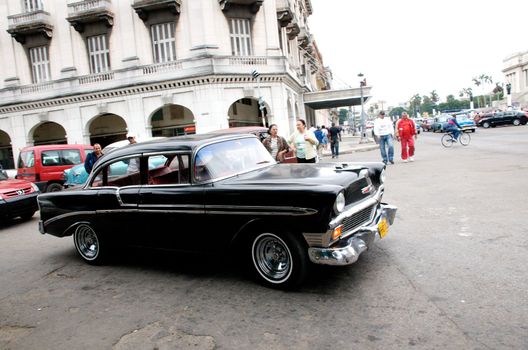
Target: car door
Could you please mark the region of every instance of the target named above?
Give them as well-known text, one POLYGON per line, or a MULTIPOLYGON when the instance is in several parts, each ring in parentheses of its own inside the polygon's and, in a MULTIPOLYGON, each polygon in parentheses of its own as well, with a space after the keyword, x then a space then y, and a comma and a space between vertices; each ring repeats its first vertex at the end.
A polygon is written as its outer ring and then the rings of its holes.
POLYGON ((143 226, 143 234, 141 238, 141 245, 156 248, 175 250, 201 250, 205 242, 201 242, 201 224, 204 218, 204 191, 203 186, 193 185, 191 181, 190 170, 191 153, 165 153, 147 156, 149 167, 147 182, 140 190, 139 197, 139 213, 143 226), (166 160, 160 165, 159 158, 166 160))
POLYGON ((504 113, 504 117, 501 124, 512 124, 515 117, 515 112, 509 111, 504 113))
POLYGON ((114 161, 100 168, 90 182, 87 188, 87 192, 94 191, 98 194, 94 206, 97 224, 100 228, 112 236, 113 238, 126 245, 131 244, 135 244, 140 233, 138 229, 141 222, 138 213, 139 194, 142 183, 139 169, 129 165, 134 164, 139 164, 141 158, 137 156, 135 157, 128 157, 114 161))

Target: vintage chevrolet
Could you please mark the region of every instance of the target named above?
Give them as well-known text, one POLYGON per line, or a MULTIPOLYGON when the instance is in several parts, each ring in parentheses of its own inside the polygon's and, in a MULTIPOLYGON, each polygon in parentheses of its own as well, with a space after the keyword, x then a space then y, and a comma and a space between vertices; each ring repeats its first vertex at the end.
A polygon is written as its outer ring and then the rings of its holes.
POLYGON ((43 194, 38 197, 40 212, 39 232, 59 237, 72 236, 77 253, 88 263, 101 265, 118 247, 135 246, 173 250, 218 253, 232 249, 233 253, 244 257, 247 266, 261 283, 277 287, 291 287, 300 284, 306 276, 311 264, 344 265, 352 264, 376 240, 384 237, 395 218, 396 207, 382 203, 386 167, 380 163, 364 163, 277 164, 254 135, 205 134, 170 138, 128 146, 105 155, 98 161, 85 185, 81 188, 60 192, 43 194), (154 159, 161 165, 153 169, 148 166, 154 159), (127 173, 113 171, 127 166, 127 173))

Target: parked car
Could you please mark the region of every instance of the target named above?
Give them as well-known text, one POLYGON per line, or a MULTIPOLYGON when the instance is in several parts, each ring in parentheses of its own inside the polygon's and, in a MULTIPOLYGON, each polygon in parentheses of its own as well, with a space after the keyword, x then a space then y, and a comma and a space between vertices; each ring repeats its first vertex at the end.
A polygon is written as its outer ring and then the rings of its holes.
POLYGON ((22 180, 8 178, 7 173, 2 169, 0 169, 0 220, 1 222, 18 217, 20 217, 25 220, 31 218, 38 209, 37 202, 37 196, 40 192, 37 186, 30 182, 22 180))
POLYGON ((475 123, 468 115, 464 114, 460 114, 455 116, 457 121, 461 128, 464 132, 475 132, 477 128, 475 123))
POLYGON ((507 111, 505 112, 499 112, 495 113, 491 116, 484 118, 482 118, 479 120, 477 125, 485 128, 494 127, 501 125, 506 125, 511 124, 516 126, 523 125, 527 125, 528 121, 527 113, 520 111, 507 111))
POLYGON ((420 125, 423 131, 432 131, 432 126, 434 122, 434 120, 430 118, 426 119, 424 119, 424 121, 420 125))
POLYGON ((96 165, 84 188, 39 195, 40 218, 39 229, 41 233, 59 237, 72 236, 77 253, 86 263, 101 264, 112 254, 112 247, 121 247, 125 252, 128 245, 235 256, 239 264, 247 266, 262 283, 277 287, 291 287, 303 283, 311 264, 350 265, 378 239, 384 237, 395 219, 396 207, 382 203, 386 167, 381 163, 364 163, 277 164, 255 135, 231 135, 203 134, 177 137, 124 147, 104 155, 96 165), (126 175, 114 175, 111 168, 133 160, 140 163, 139 171, 127 171, 126 175), (164 166, 149 170, 147 166, 151 157, 165 157, 164 166))
POLYGON ((78 164, 83 164, 86 158, 87 154, 93 152, 93 147, 89 145, 47 145, 43 146, 34 146, 23 148, 20 153, 18 161, 18 169, 16 178, 26 180, 35 183, 42 192, 53 192, 62 190, 64 181, 63 172, 68 169, 78 164))
POLYGON ((433 132, 444 132, 447 126, 447 120, 451 117, 448 115, 440 115, 439 117, 435 117, 434 119, 434 123, 432 124, 431 128, 433 132))

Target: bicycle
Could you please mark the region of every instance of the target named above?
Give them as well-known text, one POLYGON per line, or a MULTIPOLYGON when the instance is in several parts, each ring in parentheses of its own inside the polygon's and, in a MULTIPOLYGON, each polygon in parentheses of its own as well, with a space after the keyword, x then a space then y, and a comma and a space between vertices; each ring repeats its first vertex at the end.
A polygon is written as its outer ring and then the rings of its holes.
MULTIPOLYGON (((451 147, 453 144, 457 142, 457 140, 454 138, 453 131, 449 131, 444 135, 442 136, 441 141, 442 145, 447 148, 451 147)), ((459 141, 461 145, 466 146, 470 145, 471 137, 468 133, 464 132, 463 132, 459 129, 460 135, 459 133, 458 142, 459 141)))

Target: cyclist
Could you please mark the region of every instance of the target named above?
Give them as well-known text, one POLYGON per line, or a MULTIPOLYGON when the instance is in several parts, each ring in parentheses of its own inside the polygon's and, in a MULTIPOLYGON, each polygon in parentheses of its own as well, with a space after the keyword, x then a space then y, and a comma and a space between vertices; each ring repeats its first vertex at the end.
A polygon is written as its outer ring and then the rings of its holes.
POLYGON ((461 132, 461 127, 458 123, 456 119, 456 116, 452 116, 452 117, 448 119, 447 124, 448 124, 446 130, 448 132, 452 133, 453 137, 453 139, 457 142, 461 132))

